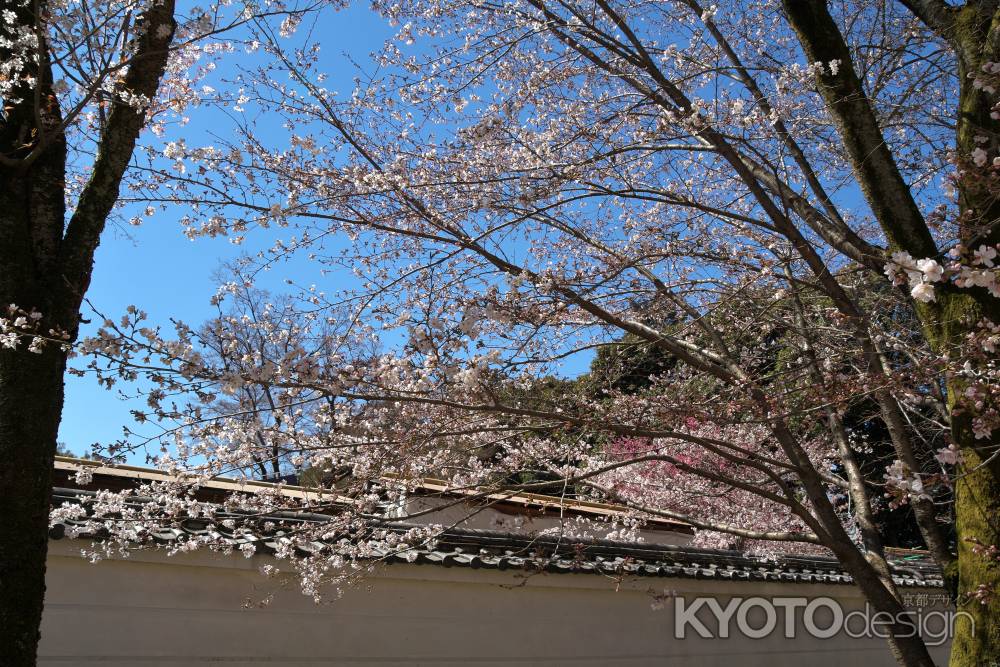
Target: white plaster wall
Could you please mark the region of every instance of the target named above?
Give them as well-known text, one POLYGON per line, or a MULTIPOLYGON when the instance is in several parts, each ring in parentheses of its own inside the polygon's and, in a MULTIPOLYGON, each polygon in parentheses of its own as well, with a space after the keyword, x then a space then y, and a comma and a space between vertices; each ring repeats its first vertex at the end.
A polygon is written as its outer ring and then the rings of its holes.
POLYGON ((265 560, 202 553, 166 559, 160 552, 143 552, 126 561, 110 559, 93 566, 77 555, 82 543, 64 539, 51 543, 39 666, 151 665, 173 667, 210 663, 231 666, 288 665, 400 666, 471 665, 486 667, 505 665, 565 666, 569 665, 739 667, 775 667, 797 665, 826 667, 894 665, 882 641, 783 639, 780 634, 760 640, 674 640, 672 611, 652 611, 648 589, 669 587, 682 594, 789 596, 801 594, 838 596, 847 606, 860 607, 862 602, 851 587, 778 584, 736 584, 708 581, 649 579, 621 582, 590 574, 544 574, 525 579, 513 573, 427 565, 393 565, 333 603, 319 606, 292 589, 283 592, 265 609, 241 609, 244 598, 266 596, 270 584, 255 571, 265 560))

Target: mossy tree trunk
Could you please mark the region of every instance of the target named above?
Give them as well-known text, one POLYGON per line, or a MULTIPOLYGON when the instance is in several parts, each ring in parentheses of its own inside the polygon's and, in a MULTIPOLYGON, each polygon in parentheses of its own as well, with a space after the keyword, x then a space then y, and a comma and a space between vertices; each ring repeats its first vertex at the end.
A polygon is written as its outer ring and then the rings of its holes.
MULTIPOLYGON (((949 378, 948 389, 953 441, 961 448, 963 460, 955 488, 955 511, 959 558, 953 576, 957 576, 958 608, 972 618, 959 617, 951 655, 951 667, 971 667, 975 665, 1000 665, 1000 563, 991 562, 973 550, 976 543, 1000 546, 1000 432, 994 431, 989 437, 976 439, 972 427, 973 407, 964 403, 965 384, 960 377, 949 378), (988 594, 982 600, 971 594, 979 589, 988 594)), ((1000 122, 990 115, 998 99, 975 88, 972 81, 985 62, 1000 62, 1000 13, 994 3, 970 4, 955 15, 952 39, 961 45, 959 76, 961 84, 956 142, 959 155, 967 158, 977 146, 985 149, 991 158, 1000 155, 1000 122)), ((979 289, 946 294, 942 306, 938 349, 951 353, 959 352, 969 336, 984 319, 1000 324, 1000 300, 979 289)), ((968 248, 1000 243, 1000 193, 977 177, 977 169, 968 169, 969 176, 959 180, 959 206, 965 216, 960 239, 968 248)), ((983 363, 1000 363, 999 357, 983 358, 983 363)))
MULTIPOLYGON (((859 185, 893 250, 902 250, 917 258, 939 258, 941 254, 883 135, 874 110, 853 65, 851 53, 824 0, 785 0, 784 9, 810 62, 840 61, 839 73, 819 73, 816 86, 836 124, 859 185)), ((974 541, 1000 546, 1000 457, 995 456, 1000 434, 977 439, 972 431, 973 410, 962 402, 966 382, 957 375, 946 378, 953 439, 965 458, 956 482, 957 559, 939 558, 961 611, 969 614, 957 623, 951 659, 952 667, 1000 665, 1000 569, 973 551, 974 541), (985 604, 967 594, 977 590, 992 591, 985 604)), ((975 87, 969 73, 978 73, 983 63, 1000 61, 1000 9, 995 2, 972 0, 959 7, 940 0, 900 0, 912 12, 953 49, 958 69, 959 93, 956 145, 960 159, 968 159, 975 147, 987 148, 989 156, 1000 156, 1000 122, 990 116, 995 100, 975 87)), ((932 349, 953 359, 972 357, 983 365, 998 361, 966 349, 969 336, 984 318, 1000 324, 1000 301, 984 290, 940 285, 935 302, 914 305, 932 349)), ((960 240, 969 247, 1000 242, 1000 193, 977 177, 977 167, 970 164, 959 184, 960 240)))

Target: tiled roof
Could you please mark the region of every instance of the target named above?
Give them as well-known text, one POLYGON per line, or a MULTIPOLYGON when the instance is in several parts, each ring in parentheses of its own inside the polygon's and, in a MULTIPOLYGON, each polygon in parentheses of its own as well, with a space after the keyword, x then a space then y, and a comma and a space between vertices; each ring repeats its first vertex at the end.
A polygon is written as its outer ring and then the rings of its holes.
MULTIPOLYGON (((847 584, 853 582, 834 559, 811 556, 786 556, 773 560, 757 559, 732 551, 550 536, 533 536, 485 530, 449 529, 431 545, 412 547, 403 553, 383 552, 372 555, 388 562, 410 562, 449 566, 535 572, 584 573, 625 576, 712 579, 724 581, 764 581, 800 583, 847 584)), ((249 542, 255 544, 258 553, 274 553, 286 533, 304 522, 313 523, 329 521, 330 517, 319 514, 280 513, 255 519, 256 532, 252 535, 236 534, 206 519, 188 519, 165 526, 152 535, 154 542, 165 545, 211 533, 231 542, 234 547, 249 542)), ((911 556, 892 561, 894 578, 900 587, 943 587, 941 572, 927 557, 911 556)), ((57 487, 53 492, 53 506, 60 506, 67 502, 78 502, 93 492, 57 487)), ((54 525, 49 532, 53 539, 61 539, 70 528, 84 525, 68 522, 54 525)), ((407 524, 386 524, 386 528, 400 532, 415 527, 407 524)))
MULTIPOLYGON (((446 497, 476 497, 494 507, 509 506, 513 512, 535 515, 576 516, 612 516, 621 514, 626 508, 611 504, 580 500, 569 500, 548 495, 524 492, 498 492, 483 494, 473 489, 454 488, 440 480, 425 478, 418 483, 415 495, 446 497)), ((171 476, 163 471, 122 464, 108 465, 98 461, 61 456, 57 456, 55 462, 56 484, 74 485, 71 481, 77 471, 85 468, 91 472, 96 481, 87 488, 127 488, 138 483, 171 480, 171 476)), ((272 482, 221 477, 200 481, 199 487, 202 496, 211 497, 233 492, 252 493, 267 490, 295 499, 310 499, 328 504, 338 500, 336 492, 291 484, 283 484, 279 487, 272 482)), ((682 522, 664 518, 648 517, 646 525, 662 530, 691 533, 692 527, 682 522)), ((350 499, 338 499, 348 503, 350 499)))

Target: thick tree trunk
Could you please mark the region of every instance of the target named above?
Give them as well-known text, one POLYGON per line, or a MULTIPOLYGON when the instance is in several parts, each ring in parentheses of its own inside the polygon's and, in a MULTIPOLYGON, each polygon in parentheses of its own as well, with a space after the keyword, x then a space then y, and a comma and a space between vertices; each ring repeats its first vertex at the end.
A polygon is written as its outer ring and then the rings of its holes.
MULTIPOLYGON (((1000 563, 988 561, 983 555, 974 553, 972 539, 988 545, 1000 545, 1000 461, 995 459, 987 465, 981 452, 987 446, 982 440, 974 442, 970 433, 956 433, 955 441, 959 443, 964 456, 963 475, 956 484, 956 525, 959 554, 957 573, 959 596, 958 610, 970 616, 960 616, 956 625, 950 663, 951 667, 969 667, 985 665, 1000 665, 1000 563), (980 589, 990 592, 984 602, 969 594, 980 589)), ((992 444, 996 448, 997 442, 995 438, 992 444)))
POLYGON ((25 344, 18 350, 0 350, 0 461, 4 462, 0 467, 0 539, 0 654, 6 667, 34 666, 43 604, 48 514, 53 459, 63 400, 63 373, 66 356, 56 348, 50 348, 40 355, 25 351, 25 344))
POLYGON ((877 563, 870 562, 848 535, 838 514, 829 500, 827 488, 818 474, 794 443, 794 437, 787 429, 774 427, 772 431, 793 464, 799 467, 799 479, 812 507, 810 511, 797 512, 802 519, 818 535, 822 536, 824 546, 830 549, 843 567, 853 578, 867 600, 877 612, 889 615, 893 620, 888 627, 887 642, 893 655, 902 667, 935 667, 923 638, 912 632, 912 628, 903 622, 905 609, 889 576, 879 571, 877 563))
MULTIPOLYGON (((878 571, 848 540, 829 546, 843 566, 851 575, 867 600, 877 612, 889 614, 893 619, 901 619, 906 610, 894 592, 887 588, 878 571)), ((911 629, 897 622, 891 628, 891 636, 887 640, 891 651, 897 662, 903 667, 936 667, 921 636, 911 636, 911 629)))
MULTIPOLYGON (((29 351, 30 337, 21 338, 16 348, 0 346, 0 534, 0 655, 5 666, 34 665, 43 602, 48 515, 52 466, 63 401, 63 374, 67 358, 57 344, 46 344, 39 353, 29 351)), ((55 295, 65 292, 55 287, 58 246, 64 219, 63 184, 66 148, 59 140, 29 169, 3 171, 0 180, 0 317, 17 318, 6 309, 10 303, 25 311, 43 314, 37 324, 41 334, 55 327, 75 332, 77 322, 65 322, 55 295)))
MULTIPOLYGON (((936 244, 882 134, 877 116, 854 69, 849 49, 824 0, 785 0, 784 7, 810 62, 840 61, 839 73, 819 74, 817 86, 834 118, 867 201, 894 249, 907 250, 914 258, 939 257, 936 244)), ((961 609, 974 619, 958 622, 951 661, 953 667, 1000 665, 1000 568, 973 553, 973 539, 986 544, 1000 544, 1000 459, 988 460, 1000 434, 976 441, 971 430, 972 407, 963 405, 965 384, 960 377, 950 377, 947 384, 954 442, 961 448, 965 461, 956 485, 957 561, 941 560, 961 609), (968 595, 978 589, 993 593, 986 605, 968 595)), ((995 99, 973 86, 969 75, 978 76, 983 63, 1000 61, 1000 14, 993 3, 969 2, 957 7, 943 2, 903 1, 933 30, 955 48, 960 94, 957 118, 957 147, 960 158, 968 159, 974 149, 982 146, 991 157, 1000 154, 1000 122, 990 116, 995 99)), ((942 284, 937 303, 914 304, 933 349, 953 359, 964 359, 969 336, 984 318, 1000 323, 1000 302, 983 290, 958 289, 942 284)), ((979 169, 970 165, 960 184, 961 241, 969 247, 1000 242, 1000 202, 978 176, 979 169)))
MULTIPOLYGON (((952 438, 964 456, 955 487, 955 510, 959 557, 956 568, 948 574, 957 581, 958 609, 968 615, 959 618, 956 625, 950 667, 968 667, 1000 664, 1000 563, 992 562, 974 551, 976 543, 1000 546, 1000 431, 995 431, 987 438, 975 439, 971 421, 976 409, 963 401, 966 385, 962 378, 952 377, 948 381, 949 406, 952 418, 952 438), (986 591, 983 599, 973 595, 978 591, 986 591)), ((982 63, 1000 60, 1000 13, 989 3, 970 3, 956 18, 952 38, 964 47, 959 69, 960 91, 956 144, 960 155, 967 159, 976 147, 985 148, 991 157, 1000 155, 1000 122, 991 115, 997 97, 976 89, 969 74, 979 75, 982 63)), ((980 288, 948 294, 944 302, 939 350, 951 353, 969 344, 967 338, 983 320, 1000 323, 1000 300, 980 288)), ((959 208, 970 213, 970 221, 961 229, 961 241, 970 248, 1000 243, 1000 205, 996 191, 975 177, 976 169, 972 168, 973 176, 962 178, 959 183, 959 208)), ((979 363, 999 363, 1000 359, 995 355, 979 363)))
MULTIPOLYGON (((995 431, 990 438, 975 439, 972 428, 972 411, 962 404, 967 384, 961 377, 951 377, 948 383, 949 409, 952 419, 952 440, 961 450, 963 461, 957 471, 955 487, 955 508, 958 560, 946 574, 950 584, 957 593, 957 610, 964 613, 956 621, 950 660, 950 667, 980 667, 984 665, 1000 665, 1000 563, 988 561, 984 555, 975 553, 976 544, 1000 546, 1000 460, 997 456, 1000 434, 995 431), (978 591, 987 592, 983 598, 973 595, 978 591)), ((959 348, 972 325, 988 314, 993 321, 1000 321, 997 311, 998 300, 988 301, 991 297, 976 299, 969 294, 951 293, 945 300, 945 312, 950 314, 955 327, 944 327, 941 349, 952 350, 959 348)))
MULTIPOLYGON (((78 330, 80 305, 90 283, 94 254, 145 120, 146 111, 115 101, 102 128, 90 177, 68 222, 65 207, 66 145, 58 99, 53 90, 45 23, 45 1, 14 4, 5 19, 14 28, 24 27, 40 36, 39 58, 28 61, 20 81, 0 115, 0 151, 7 165, 0 169, 0 317, 8 316, 7 307, 12 303, 24 313, 40 313, 40 319, 26 318, 45 337, 53 331, 66 335, 65 343, 74 343, 78 330)), ((55 342, 32 352, 30 335, 13 347, 0 345, 0 603, 0 662, 6 667, 34 666, 42 611, 52 467, 63 401, 66 355, 55 342)), ((146 29, 135 36, 132 57, 121 86, 138 98, 154 98, 164 73, 175 28, 173 0, 153 3, 136 23, 146 29)), ((4 44, 0 44, 0 58, 12 57, 4 44)))
MULTIPOLYGON (((34 666, 43 602, 48 517, 53 460, 63 401, 66 356, 57 343, 44 345, 39 353, 30 350, 31 336, 20 338, 14 348, 0 343, 0 662, 6 667, 34 666)), ((25 313, 41 313, 41 320, 25 319, 46 337, 53 328, 76 334, 79 302, 66 301, 67 288, 59 273, 59 249, 65 221, 65 191, 66 145, 60 129, 61 115, 56 99, 47 95, 35 97, 26 88, 22 103, 8 108, 0 123, 0 151, 6 158, 22 158, 33 145, 26 138, 46 136, 47 149, 29 164, 0 169, 0 316, 11 324, 19 315, 8 310, 11 304, 25 313)), ((51 73, 45 58, 37 64, 36 74, 44 90, 51 84, 51 73)), ((18 18, 29 25, 34 19, 28 8, 18 4, 18 18)))
MULTIPOLYGON (((0 663, 12 667, 34 665, 43 601, 48 518, 52 468, 63 401, 66 355, 57 344, 45 344, 39 353, 30 351, 31 337, 22 337, 15 348, 0 346, 0 542, 0 663)), ((57 138, 29 168, 0 170, 0 316, 12 321, 18 316, 7 311, 10 304, 43 315, 37 323, 27 318, 45 336, 54 327, 76 334, 78 305, 66 304, 66 288, 60 285, 58 253, 65 215, 64 193, 65 143, 57 138)), ((16 149, 18 112, 12 113, 2 135, 7 154, 16 149)), ((46 110, 49 119, 57 123, 58 109, 50 104, 46 110)))

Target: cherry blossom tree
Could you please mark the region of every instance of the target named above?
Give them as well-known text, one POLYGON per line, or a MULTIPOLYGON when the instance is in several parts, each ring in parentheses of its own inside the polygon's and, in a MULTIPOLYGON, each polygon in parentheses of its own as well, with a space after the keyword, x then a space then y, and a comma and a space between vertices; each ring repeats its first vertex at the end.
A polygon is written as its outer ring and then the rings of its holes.
POLYGON ((51 344, 17 334, 30 328, 70 344, 77 334, 80 302, 88 286, 95 249, 146 115, 145 111, 167 68, 168 48, 176 29, 172 0, 146 9, 126 2, 97 7, 95 20, 113 25, 107 32, 89 22, 88 8, 76 4, 49 8, 49 3, 4 2, 0 50, 3 72, 0 83, 4 106, 0 130, 0 162, 3 174, 0 190, 0 260, 4 267, 0 280, 0 299, 5 305, 0 363, 0 443, 3 528, 0 537, 0 650, 12 664, 33 665, 44 590, 45 531, 52 464, 62 403, 66 348, 58 342, 51 344), (73 187, 67 169, 70 127, 87 137, 87 143, 71 149, 97 152, 86 185, 75 192, 76 206, 67 224, 66 190, 73 187), (94 47, 97 64, 79 56, 87 47, 94 47))
POLYGON ((297 17, 303 8, 225 2, 176 10, 174 0, 139 1, 125 0, 4 0, 0 5, 0 205, 0 421, 0 516, 0 652, 6 665, 33 665, 43 602, 47 515, 51 488, 51 471, 63 399, 63 378, 68 354, 79 333, 81 304, 90 283, 94 254, 109 219, 117 215, 120 187, 127 181, 134 150, 145 127, 158 132, 185 119, 185 111, 204 96, 197 83, 216 57, 233 49, 221 36, 258 16, 297 17))
MULTIPOLYGON (((876 515, 880 503, 907 506, 966 619, 958 624, 951 664, 980 665, 1000 657, 1000 597, 995 551, 1000 495, 996 351, 1000 322, 996 276, 1000 61, 996 5, 983 1, 748 2, 703 6, 696 1, 430 1, 373 3, 399 30, 348 96, 325 88, 326 65, 314 26, 252 22, 253 41, 265 56, 230 75, 229 101, 240 108, 231 136, 207 147, 179 140, 145 152, 134 198, 176 207, 190 235, 229 235, 235 243, 278 234, 216 298, 231 304, 259 269, 277 270, 293 254, 308 257, 329 279, 264 305, 265 318, 245 318, 233 309, 203 331, 179 322, 171 333, 153 327, 139 308, 109 320, 77 349, 104 381, 152 381, 145 414, 159 429, 116 445, 112 455, 140 445, 175 479, 55 512, 83 516, 132 546, 166 517, 217 515, 189 493, 207 476, 251 471, 277 436, 291 465, 314 472, 317 495, 234 494, 221 509, 247 518, 290 508, 330 513, 330 522, 286 530, 281 553, 310 596, 385 550, 401 553, 445 526, 387 530, 385 521, 433 516, 399 511, 424 477, 443 478, 465 501, 527 489, 617 501, 631 510, 605 529, 621 537, 649 517, 680 519, 698 529, 698 542, 763 552, 819 550, 834 554, 876 610, 902 614, 876 515), (549 392, 543 379, 588 350, 619 344, 624 338, 674 361, 653 367, 639 391, 609 382, 598 395, 566 386, 549 392), (877 474, 864 464, 865 433, 846 416, 863 400, 886 435, 894 456, 877 474), (156 499, 153 508, 126 503, 130 493, 156 499), (264 131, 261 118, 280 118, 283 132, 264 131), (262 343, 244 349, 250 330, 262 343)), ((932 665, 924 644, 898 625, 889 645, 901 665, 932 665)), ((232 548, 207 536, 175 548, 232 548)), ((220 533, 247 530, 228 514, 220 533)))

